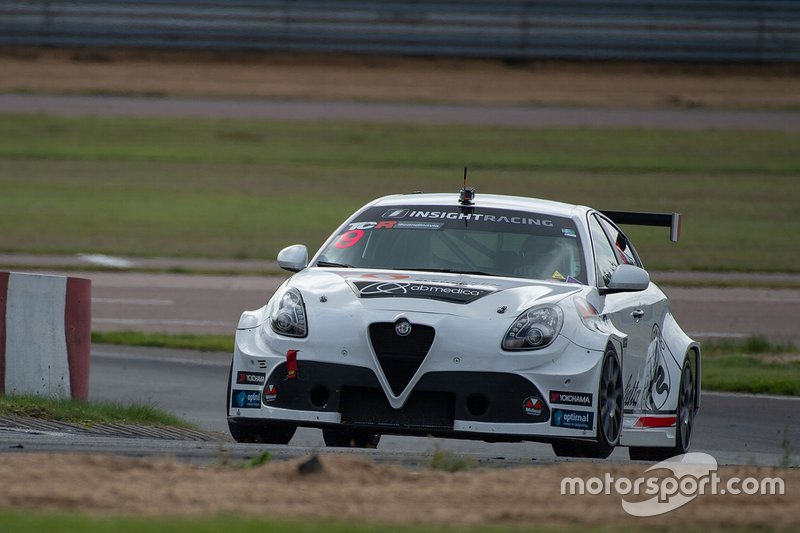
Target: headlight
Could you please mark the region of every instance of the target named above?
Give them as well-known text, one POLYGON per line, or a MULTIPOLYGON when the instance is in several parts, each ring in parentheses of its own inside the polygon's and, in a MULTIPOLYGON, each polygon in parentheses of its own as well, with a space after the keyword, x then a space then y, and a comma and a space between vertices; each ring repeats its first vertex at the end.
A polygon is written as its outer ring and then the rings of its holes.
POLYGON ((297 289, 292 288, 285 291, 280 297, 277 303, 273 308, 269 318, 271 327, 277 334, 295 337, 305 337, 307 333, 306 313, 302 297, 300 293, 297 289))
POLYGON ((543 348, 551 344, 559 334, 563 321, 563 314, 559 307, 551 306, 540 306, 531 308, 519 316, 506 333, 502 345, 503 350, 534 350, 543 348))

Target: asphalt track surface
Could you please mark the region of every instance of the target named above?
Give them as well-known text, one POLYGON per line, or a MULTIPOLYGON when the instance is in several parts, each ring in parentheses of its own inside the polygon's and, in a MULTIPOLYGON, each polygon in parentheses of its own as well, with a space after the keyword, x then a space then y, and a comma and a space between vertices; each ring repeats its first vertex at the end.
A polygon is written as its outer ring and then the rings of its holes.
MULTIPOLYGON (((227 354, 98 345, 92 349, 90 399, 127 403, 132 402, 147 403, 166 409, 211 431, 226 432, 225 399, 229 359, 227 354)), ((784 430, 790 443, 800 442, 800 399, 712 393, 704 393, 702 409, 697 419, 693 451, 704 451, 714 456, 720 464, 779 465, 784 459, 784 430)), ((273 446, 211 442, 170 441, 72 436, 58 433, 9 431, 0 429, 0 448, 13 451, 115 453, 133 456, 170 455, 186 461, 213 463, 223 455, 233 458, 253 457, 268 448, 276 459, 306 454, 324 447, 319 429, 300 429, 289 446, 273 446)), ((472 456, 492 466, 548 463, 557 461, 549 445, 534 443, 496 443, 415 437, 384 436, 377 450, 351 450, 347 452, 368 455, 377 461, 414 465, 426 464, 437 447, 472 456)), ((623 448, 615 451, 610 461, 627 461, 627 451, 623 448)))
POLYGON ((630 127, 684 129, 734 129, 800 131, 800 111, 752 111, 692 109, 624 109, 515 106, 479 106, 444 104, 391 103, 206 98, 98 96, 71 96, 0 94, 0 113, 42 113, 66 116, 96 115, 100 116, 228 118, 286 120, 341 120, 383 123, 490 125, 516 127, 570 126, 579 127, 630 127))

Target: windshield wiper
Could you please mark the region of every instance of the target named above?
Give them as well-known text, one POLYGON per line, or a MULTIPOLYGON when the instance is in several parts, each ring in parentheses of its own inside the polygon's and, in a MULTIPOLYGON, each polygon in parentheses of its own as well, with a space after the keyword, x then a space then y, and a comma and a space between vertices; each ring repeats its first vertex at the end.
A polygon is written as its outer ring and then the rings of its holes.
POLYGON ((353 266, 348 264, 340 263, 325 261, 317 261, 316 266, 321 267, 331 267, 350 268, 354 268, 353 266))
POLYGON ((491 276, 495 277, 499 275, 497 274, 482 271, 452 270, 442 270, 443 272, 447 272, 459 274, 472 275, 476 275, 491 276))
POLYGON ((473 271, 452 269, 442 268, 394 268, 393 270, 423 271, 431 272, 450 273, 458 274, 475 275, 493 276, 497 276, 497 274, 490 273, 482 271, 473 271))

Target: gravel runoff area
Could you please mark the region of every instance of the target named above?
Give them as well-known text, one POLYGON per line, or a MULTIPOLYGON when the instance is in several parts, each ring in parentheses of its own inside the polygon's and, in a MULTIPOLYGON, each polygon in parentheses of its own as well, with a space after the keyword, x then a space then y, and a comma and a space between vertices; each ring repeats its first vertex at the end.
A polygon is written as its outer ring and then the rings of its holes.
MULTIPOLYGON (((797 490, 800 470, 747 467, 724 467, 716 471, 724 483, 733 477, 746 478, 782 477, 786 486, 785 495, 702 495, 679 510, 658 517, 640 518, 625 514, 619 494, 597 495, 561 495, 561 480, 565 477, 626 477, 633 480, 644 475, 646 464, 565 463, 504 469, 481 468, 453 473, 379 465, 361 457, 324 455, 316 459, 306 457, 270 463, 255 468, 201 467, 179 463, 170 459, 151 460, 92 455, 57 455, 11 453, 0 455, 0 508, 82 512, 100 515, 172 516, 243 515, 310 520, 322 519, 399 524, 436 524, 454 526, 489 525, 596 527, 602 524, 613 524, 617 527, 707 531, 725 531, 735 528, 795 531, 800 527, 800 501, 797 490)), ((648 498, 629 495, 623 499, 638 502, 648 498)))

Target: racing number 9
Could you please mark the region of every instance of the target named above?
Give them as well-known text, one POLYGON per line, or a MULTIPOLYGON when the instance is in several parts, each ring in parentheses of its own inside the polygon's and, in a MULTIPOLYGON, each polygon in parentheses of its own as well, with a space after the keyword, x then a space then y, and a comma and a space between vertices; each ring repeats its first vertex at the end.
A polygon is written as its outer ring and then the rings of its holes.
POLYGON ((335 245, 335 247, 340 249, 352 247, 362 238, 364 234, 364 230, 353 230, 342 234, 338 241, 335 245))

